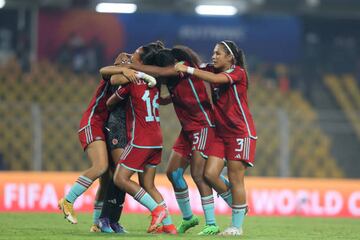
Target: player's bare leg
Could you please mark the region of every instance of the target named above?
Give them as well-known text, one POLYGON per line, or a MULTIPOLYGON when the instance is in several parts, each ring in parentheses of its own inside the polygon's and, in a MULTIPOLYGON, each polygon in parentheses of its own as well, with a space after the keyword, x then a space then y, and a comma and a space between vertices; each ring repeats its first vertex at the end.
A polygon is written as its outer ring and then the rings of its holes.
MULTIPOLYGON (((111 168, 110 174, 111 176, 111 180, 109 183, 106 194, 102 211, 100 216, 99 223, 102 232, 108 232, 125 233, 129 233, 125 229, 119 222, 122 211, 126 193, 122 190, 117 187, 113 182, 113 177, 115 169, 111 168)), ((116 164, 124 150, 123 148, 116 148, 111 151, 111 157, 112 165, 116 166, 116 164)))
POLYGON ((99 140, 93 142, 89 144, 86 150, 88 157, 93 165, 83 173, 77 180, 68 193, 65 198, 60 199, 58 206, 62 211, 66 219, 73 224, 77 224, 77 218, 75 213, 73 209, 73 205, 77 198, 85 192, 97 178, 98 178, 107 170, 108 166, 108 158, 106 144, 103 140, 99 140))
POLYGON ((184 178, 184 173, 189 165, 190 161, 187 157, 185 157, 173 150, 172 150, 166 170, 167 176, 173 187, 178 205, 181 211, 183 219, 179 226, 178 224, 177 231, 179 233, 185 233, 189 229, 199 224, 199 220, 197 216, 193 215, 190 203, 189 197, 188 186, 184 178))
POLYGON ((95 200, 94 199, 93 219, 93 223, 90 229, 90 232, 101 232, 101 230, 99 227, 99 217, 101 213, 102 208, 105 196, 110 179, 110 175, 109 171, 106 171, 99 179, 99 187, 96 193, 95 200))
POLYGON ((149 227, 147 232, 156 232, 161 225, 162 220, 167 216, 166 210, 163 206, 159 206, 157 202, 141 187, 135 182, 131 180, 131 177, 134 173, 134 171, 127 168, 119 164, 116 169, 114 177, 114 183, 120 188, 124 190, 129 194, 134 197, 134 199, 147 208, 151 211, 152 219, 149 227))
POLYGON ((201 200, 204 213, 206 222, 204 229, 198 235, 214 235, 219 232, 219 228, 216 224, 213 193, 212 189, 206 181, 205 182, 204 174, 206 159, 204 159, 199 151, 193 151, 192 158, 190 164, 191 175, 198 189, 201 196, 201 200))
POLYGON ((158 205, 163 207, 166 209, 167 215, 163 220, 162 222, 163 226, 161 228, 161 233, 177 234, 177 231, 175 227, 172 222, 168 209, 164 200, 161 194, 155 186, 154 184, 156 172, 156 166, 151 165, 147 165, 145 168, 143 173, 139 173, 139 178, 140 186, 144 188, 147 193, 158 203, 158 205))
POLYGON ((243 232, 242 229, 243 222, 247 211, 246 196, 244 181, 246 166, 243 162, 239 161, 228 161, 228 174, 230 182, 232 185, 231 191, 233 200, 232 207, 232 222, 230 227, 224 230, 221 234, 225 236, 232 235, 242 235, 243 232))

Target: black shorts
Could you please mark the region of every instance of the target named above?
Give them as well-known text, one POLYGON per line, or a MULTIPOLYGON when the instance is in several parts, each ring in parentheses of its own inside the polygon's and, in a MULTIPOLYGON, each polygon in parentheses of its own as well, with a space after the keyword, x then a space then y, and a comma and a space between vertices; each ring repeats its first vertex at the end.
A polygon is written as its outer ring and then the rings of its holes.
POLYGON ((115 150, 113 149, 123 148, 125 147, 127 143, 126 122, 126 111, 123 106, 119 105, 111 112, 110 112, 108 120, 105 125, 106 138, 106 142, 108 147, 110 151, 115 150))

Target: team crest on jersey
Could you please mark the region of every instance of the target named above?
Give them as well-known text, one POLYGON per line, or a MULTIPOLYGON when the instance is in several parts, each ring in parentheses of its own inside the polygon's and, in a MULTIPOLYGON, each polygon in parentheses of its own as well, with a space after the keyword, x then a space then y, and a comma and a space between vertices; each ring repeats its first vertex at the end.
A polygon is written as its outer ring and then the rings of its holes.
POLYGON ((114 145, 118 144, 118 139, 114 138, 113 140, 112 138, 112 144, 114 145))

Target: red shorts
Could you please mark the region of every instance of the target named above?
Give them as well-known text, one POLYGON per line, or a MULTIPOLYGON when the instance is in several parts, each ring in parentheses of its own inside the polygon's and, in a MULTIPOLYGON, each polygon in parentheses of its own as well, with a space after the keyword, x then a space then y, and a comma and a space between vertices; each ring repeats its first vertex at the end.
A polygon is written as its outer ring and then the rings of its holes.
POLYGON ((120 164, 126 168, 137 172, 143 172, 144 168, 148 165, 156 167, 161 161, 162 148, 139 148, 132 146, 130 142, 125 148, 118 162, 118 164, 120 164))
POLYGON ((91 143, 98 140, 102 140, 105 141, 105 135, 103 130, 103 126, 93 125, 88 125, 84 127, 80 129, 79 129, 78 133, 80 142, 84 150, 86 150, 87 146, 91 143))
POLYGON ((191 146, 185 135, 184 131, 182 129, 175 143, 172 148, 173 150, 174 151, 180 154, 182 157, 186 158, 190 158, 191 156, 191 146))
POLYGON ((181 131, 173 147, 173 150, 178 153, 182 155, 183 157, 187 157, 191 156, 191 152, 194 151, 198 151, 202 153, 207 157, 208 156, 208 152, 215 137, 215 129, 213 128, 203 128, 199 130, 186 131, 182 130, 181 131))
POLYGON ((254 166, 255 154, 256 144, 256 140, 252 138, 247 137, 239 138, 235 137, 231 137, 223 138, 217 137, 215 141, 212 144, 211 149, 209 153, 210 156, 215 156, 221 158, 225 158, 226 160, 237 161, 241 161, 245 162, 249 166, 254 166))

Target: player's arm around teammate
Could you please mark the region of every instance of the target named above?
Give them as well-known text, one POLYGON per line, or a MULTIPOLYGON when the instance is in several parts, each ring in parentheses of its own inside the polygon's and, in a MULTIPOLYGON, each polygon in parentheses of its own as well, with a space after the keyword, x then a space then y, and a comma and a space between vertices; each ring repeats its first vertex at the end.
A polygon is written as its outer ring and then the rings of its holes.
MULTIPOLYGON (((116 93, 108 101, 108 106, 127 96, 129 97, 129 104, 128 119, 130 119, 128 130, 131 138, 118 162, 114 178, 116 185, 123 189, 132 196, 137 201, 150 210, 152 214, 152 220, 147 232, 160 232, 176 234, 176 230, 168 213, 166 205, 162 196, 155 186, 154 181, 156 170, 156 166, 161 162, 162 142, 162 136, 159 121, 158 103, 159 91, 158 87, 150 88, 141 80, 134 83, 130 83, 118 89, 116 93), (138 172, 140 185, 130 179, 135 172, 138 172)), ((132 56, 132 62, 136 61, 147 62, 147 55, 150 59, 151 54, 146 53, 156 52, 157 44, 153 45, 149 44, 138 48, 132 56)))
MULTIPOLYGON (((58 202, 59 207, 63 212, 65 218, 71 223, 76 224, 77 222, 77 218, 73 209, 73 205, 77 198, 85 192, 92 184, 92 183, 106 172, 108 168, 108 156, 107 147, 105 142, 104 125, 108 117, 109 112, 106 107, 106 101, 110 95, 109 90, 110 83, 104 77, 100 82, 95 93, 81 119, 78 133, 81 144, 88 157, 91 162, 91 167, 83 172, 72 186, 68 194, 58 202)), ((96 222, 99 210, 101 209, 101 200, 104 194, 104 186, 108 183, 105 180, 100 182, 100 186, 97 193, 94 209, 94 222, 96 222)), ((136 72, 130 69, 123 68, 121 71, 126 78, 132 78, 136 72)))
POLYGON ((216 224, 214 212, 214 200, 211 188, 204 178, 204 173, 206 153, 211 137, 214 133, 213 115, 209 98, 208 97, 204 83, 200 80, 187 74, 180 74, 175 71, 174 64, 179 61, 183 61, 189 66, 195 67, 199 64, 182 48, 160 50, 155 56, 154 61, 157 66, 150 66, 135 64, 131 64, 135 69, 161 77, 165 77, 164 81, 171 95, 176 113, 182 126, 182 130, 173 148, 169 161, 167 171, 167 175, 173 186, 178 204, 183 216, 183 220, 178 228, 178 232, 182 233, 199 223, 198 218, 192 214, 189 198, 188 187, 183 175, 188 165, 190 164, 191 175, 200 193, 202 205, 204 211, 206 223, 204 228, 198 235, 213 235, 219 233, 219 228, 216 224))
POLYGON ((206 67, 206 71, 178 64, 174 67, 177 71, 187 73, 198 77, 212 84, 212 90, 217 133, 219 137, 217 141, 218 146, 212 147, 219 154, 214 154, 208 160, 205 172, 205 177, 218 192, 222 192, 226 189, 218 176, 219 168, 222 164, 221 154, 218 150, 222 148, 225 150, 224 155, 227 161, 229 179, 231 184, 232 214, 232 225, 220 234, 225 235, 241 235, 243 222, 247 209, 244 181, 244 177, 246 168, 253 165, 256 145, 256 132, 255 127, 247 102, 248 75, 247 75, 243 52, 231 41, 222 41, 215 45, 212 58, 213 66, 206 67))
MULTIPOLYGON (((126 193, 115 185, 113 181, 113 174, 115 170, 115 164, 120 157, 127 143, 126 122, 126 103, 124 100, 124 104, 118 104, 110 111, 109 116, 105 124, 105 130, 106 143, 108 148, 110 159, 109 163, 110 165, 109 169, 110 177, 99 218, 96 225, 97 229, 102 232, 110 233, 114 232, 119 233, 125 233, 127 232, 122 225, 120 225, 119 221, 122 211, 126 193)), ((124 53, 120 53, 115 60, 114 67, 127 62, 130 60, 131 55, 124 53)), ((117 86, 110 86, 110 93, 116 92, 117 86)), ((125 81, 129 81, 122 73, 121 76, 125 81)), ((106 77, 109 79, 110 75, 106 77)))

